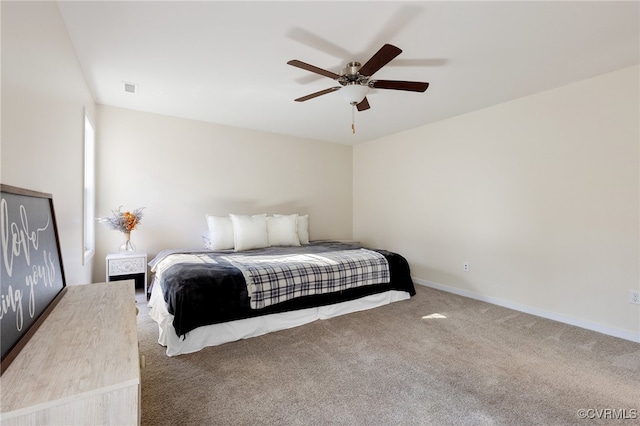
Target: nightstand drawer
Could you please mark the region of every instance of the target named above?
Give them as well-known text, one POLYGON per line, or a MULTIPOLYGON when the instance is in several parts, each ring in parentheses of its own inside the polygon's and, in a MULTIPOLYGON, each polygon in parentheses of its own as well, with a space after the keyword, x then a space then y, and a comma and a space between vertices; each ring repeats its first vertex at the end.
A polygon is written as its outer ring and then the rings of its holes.
POLYGON ((125 275, 139 273, 146 273, 146 257, 132 257, 128 258, 108 259, 108 275, 111 276, 125 275))
POLYGON ((147 272, 147 253, 143 252, 135 252, 131 254, 123 253, 113 253, 107 255, 105 264, 106 268, 106 281, 109 282, 130 279, 134 279, 136 288, 143 288, 148 299, 147 272))

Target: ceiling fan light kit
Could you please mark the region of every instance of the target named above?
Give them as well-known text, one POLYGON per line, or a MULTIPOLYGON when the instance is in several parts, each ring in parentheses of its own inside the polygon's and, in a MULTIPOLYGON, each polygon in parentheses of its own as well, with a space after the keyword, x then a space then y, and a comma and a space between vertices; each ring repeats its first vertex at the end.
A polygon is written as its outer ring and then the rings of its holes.
POLYGON ((350 83, 341 88, 340 92, 344 98, 349 104, 354 106, 358 104, 363 101, 367 94, 368 90, 368 86, 357 83, 350 83))
MULTIPOLYGON (((336 80, 340 85, 295 99, 298 102, 303 102, 325 94, 340 90, 343 96, 348 103, 353 106, 353 110, 363 111, 371 108, 366 97, 370 89, 386 89, 406 91, 423 92, 428 88, 429 83, 425 82, 385 80, 372 80, 371 76, 401 53, 403 51, 394 45, 386 44, 362 66, 359 62, 349 62, 339 75, 327 70, 296 60, 290 60, 287 64, 336 80)), ((355 134, 355 129, 352 118, 352 130, 355 134)))

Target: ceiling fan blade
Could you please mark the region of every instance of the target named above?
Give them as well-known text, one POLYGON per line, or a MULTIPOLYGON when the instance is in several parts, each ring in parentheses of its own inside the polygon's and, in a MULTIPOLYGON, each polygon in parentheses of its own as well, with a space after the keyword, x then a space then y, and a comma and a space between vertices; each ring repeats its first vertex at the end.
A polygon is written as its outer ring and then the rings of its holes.
POLYGON ((296 102, 303 102, 314 98, 323 95, 333 92, 340 89, 341 87, 342 86, 337 86, 335 87, 331 87, 331 88, 320 91, 295 99, 296 102))
POLYGON ((373 80, 369 83, 371 87, 379 89, 388 89, 410 91, 421 92, 425 92, 429 85, 429 83, 427 82, 401 81, 387 80, 373 80))
POLYGON ((298 60, 291 60, 287 62, 287 64, 306 70, 312 72, 334 79, 338 79, 340 76, 337 74, 303 62, 298 60))
POLYGON ((358 111, 362 111, 366 110, 370 108, 370 106, 366 97, 361 101, 361 102, 356 105, 358 111))
POLYGON ((386 44, 379 50, 360 68, 359 73, 364 76, 370 77, 376 72, 388 63, 403 51, 397 47, 390 44, 386 44))

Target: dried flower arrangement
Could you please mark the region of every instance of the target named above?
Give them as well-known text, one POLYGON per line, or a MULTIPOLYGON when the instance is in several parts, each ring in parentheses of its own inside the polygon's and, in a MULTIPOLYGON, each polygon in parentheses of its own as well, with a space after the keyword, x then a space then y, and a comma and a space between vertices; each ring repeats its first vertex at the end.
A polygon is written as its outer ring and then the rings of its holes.
POLYGON ((111 229, 120 231, 124 233, 129 233, 136 228, 139 223, 140 223, 143 216, 143 212, 144 207, 135 209, 136 210, 122 212, 122 205, 116 210, 112 210, 112 215, 98 218, 98 221, 111 229))

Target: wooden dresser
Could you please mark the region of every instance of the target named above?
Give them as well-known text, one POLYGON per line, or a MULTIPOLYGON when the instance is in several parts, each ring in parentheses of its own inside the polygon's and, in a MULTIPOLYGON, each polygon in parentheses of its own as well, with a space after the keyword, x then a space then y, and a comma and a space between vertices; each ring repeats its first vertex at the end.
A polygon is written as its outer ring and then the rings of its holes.
POLYGON ((66 294, 0 378, 0 422, 1 426, 18 425, 136 425, 140 423, 140 364, 137 333, 134 280, 68 287, 66 294))

